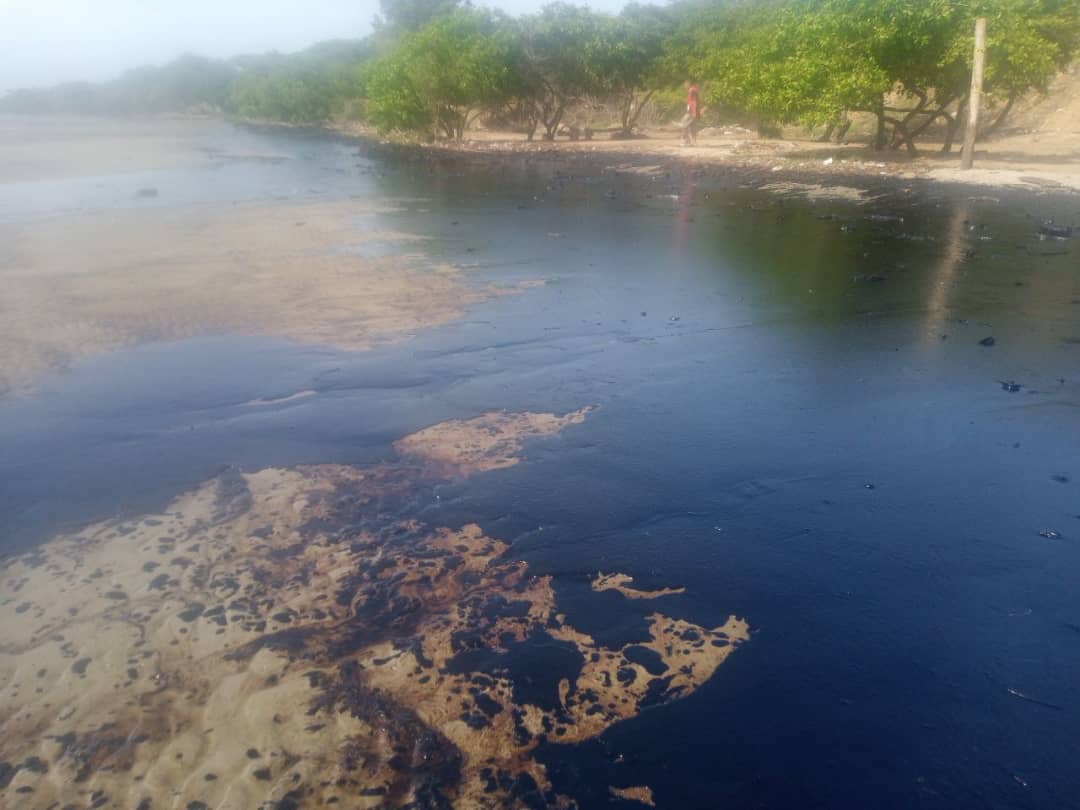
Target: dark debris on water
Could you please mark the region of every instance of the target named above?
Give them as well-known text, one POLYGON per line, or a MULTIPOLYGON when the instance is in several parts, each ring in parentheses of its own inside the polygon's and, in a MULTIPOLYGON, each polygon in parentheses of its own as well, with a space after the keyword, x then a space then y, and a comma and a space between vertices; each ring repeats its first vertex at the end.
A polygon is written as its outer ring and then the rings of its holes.
POLYGON ((1041 237, 1047 237, 1059 239, 1067 239, 1073 236, 1073 226, 1064 226, 1055 224, 1053 220, 1048 220, 1039 225, 1038 232, 1041 237))

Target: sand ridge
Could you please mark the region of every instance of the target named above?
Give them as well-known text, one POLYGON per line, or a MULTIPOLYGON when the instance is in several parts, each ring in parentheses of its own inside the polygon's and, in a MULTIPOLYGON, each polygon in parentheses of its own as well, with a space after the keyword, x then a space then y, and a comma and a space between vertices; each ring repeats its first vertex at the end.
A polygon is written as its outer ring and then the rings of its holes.
MULTIPOLYGON (((585 409, 568 414, 489 414, 423 430, 402 440, 403 457, 370 467, 323 465, 244 472, 229 469, 154 515, 94 524, 4 563, 0 582, 0 804, 30 808, 73 806, 154 808, 447 807, 574 806, 573 798, 556 794, 532 752, 541 742, 570 743, 589 739, 647 706, 683 697, 704 683, 750 633, 746 622, 733 616, 716 628, 701 627, 657 611, 649 614, 647 636, 620 648, 607 648, 573 626, 559 610, 551 577, 534 575, 499 541, 472 524, 456 528, 424 524, 412 515, 419 490, 452 475, 472 474, 517 463, 523 444, 582 422, 585 409), (555 650, 560 658, 546 687, 538 690, 519 663, 536 650, 555 650), (471 437, 466 463, 446 466, 444 437, 449 434, 471 437)), ((648 805, 652 794, 643 786, 621 795, 648 805)))

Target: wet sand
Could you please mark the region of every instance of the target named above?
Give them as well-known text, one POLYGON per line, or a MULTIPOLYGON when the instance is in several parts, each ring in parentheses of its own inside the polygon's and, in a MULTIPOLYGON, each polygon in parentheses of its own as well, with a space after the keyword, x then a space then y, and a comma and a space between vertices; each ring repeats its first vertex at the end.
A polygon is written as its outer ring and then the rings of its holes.
POLYGON ((96 118, 63 116, 3 116, 0 120, 0 183, 25 182, 100 175, 104 173, 126 173, 177 167, 195 167, 209 164, 219 156, 198 147, 198 140, 217 129, 218 123, 213 119, 196 117, 96 118), (24 136, 28 130, 34 133, 33 139, 24 136))
MULTIPOLYGON (((573 797, 553 793, 544 768, 530 755, 541 742, 581 743, 650 706, 684 697, 702 685, 748 635, 748 624, 732 615, 721 627, 703 628, 668 614, 678 603, 660 603, 648 617, 648 639, 608 649, 569 623, 560 611, 550 576, 532 576, 525 564, 506 557, 508 546, 471 523, 458 528, 424 524, 412 511, 420 487, 520 463, 528 440, 540 440, 584 421, 587 408, 568 414, 493 414, 433 426, 398 441, 399 459, 366 468, 326 465, 252 472, 229 470, 176 500, 160 514, 100 523, 59 537, 4 565, 0 621, 0 804, 30 808, 77 806, 220 808, 339 806, 570 806, 573 797)), ((625 575, 597 575, 594 589, 614 588, 629 598, 674 595, 632 589, 625 575)), ((651 806, 648 786, 611 787, 613 796, 651 806)))
POLYGON ((459 317, 466 307, 502 291, 471 285, 458 269, 428 260, 422 253, 423 237, 364 227, 357 222, 376 213, 371 204, 355 202, 305 203, 281 202, 102 211, 62 216, 30 223, 0 225, 0 283, 5 291, 0 307, 0 395, 30 392, 46 374, 60 372, 87 357, 149 343, 220 334, 275 335, 359 351, 459 317))

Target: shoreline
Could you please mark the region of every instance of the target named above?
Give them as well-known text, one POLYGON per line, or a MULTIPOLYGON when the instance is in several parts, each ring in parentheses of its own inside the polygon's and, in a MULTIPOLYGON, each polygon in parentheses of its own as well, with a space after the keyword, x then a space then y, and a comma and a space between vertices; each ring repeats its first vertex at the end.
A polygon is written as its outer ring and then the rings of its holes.
MULTIPOLYGON (((833 144, 802 137, 763 138, 737 125, 704 127, 695 146, 682 147, 677 128, 656 128, 635 139, 528 141, 520 132, 477 130, 461 142, 441 141, 431 143, 380 135, 373 127, 357 122, 302 124, 220 115, 170 113, 157 116, 77 116, 81 120, 220 122, 258 130, 300 132, 361 144, 374 154, 416 160, 478 160, 489 162, 544 160, 585 162, 600 168, 621 168, 617 163, 637 168, 653 164, 664 171, 689 170, 710 178, 727 177, 750 183, 790 180, 820 183, 926 183, 959 189, 976 188, 1041 194, 1080 194, 1080 153, 1071 146, 1075 138, 1063 131, 1029 132, 992 138, 978 145, 974 169, 960 170, 960 151, 943 156, 931 140, 914 156, 897 151, 874 152, 864 143, 833 144)), ((13 116, 62 120, 71 116, 13 116)))
MULTIPOLYGON (((516 290, 470 287, 460 269, 425 261, 415 234, 381 233, 354 227, 351 218, 374 209, 345 200, 332 205, 272 202, 161 211, 70 212, 50 221, 0 223, 0 254, 12 299, 22 302, 0 330, 0 396, 33 393, 39 380, 87 357, 143 343, 207 334, 282 334, 301 341, 357 350, 409 336, 414 330, 455 320, 471 304, 516 290), (350 253, 359 242, 389 240, 398 243, 397 257, 350 253), (347 268, 349 285, 331 300, 312 280, 334 281, 347 268), (176 268, 185 268, 200 285, 182 284, 176 268), (303 294, 283 295, 289 285, 303 285, 303 294), (58 298, 51 284, 67 292, 58 298)), ((927 195, 983 196, 1012 205, 1031 206, 1038 198, 1041 218, 1068 224, 1076 187, 1020 170, 980 169, 961 179, 934 168, 935 158, 897 156, 888 163, 864 147, 753 138, 705 130, 698 147, 682 148, 676 134, 664 139, 533 142, 505 133, 481 133, 460 143, 429 144, 381 138, 366 125, 304 126, 217 116, 214 126, 248 128, 257 133, 292 132, 339 143, 348 151, 398 164, 477 173, 544 163, 555 172, 625 178, 644 196, 673 178, 717 190, 747 188, 777 196, 886 206, 916 190, 927 195)), ((140 143, 136 164, 156 165, 161 138, 149 118, 91 120, 92 143, 82 156, 111 157, 103 132, 120 142, 125 161, 129 143, 140 143)), ((79 119, 57 117, 47 122, 41 161, 65 162, 59 142, 78 143, 79 119)), ((205 154, 195 147, 180 148, 165 139, 171 149, 164 158, 205 154)), ((54 166, 46 162, 41 180, 52 179, 54 166)))
POLYGON ((741 133, 700 136, 697 146, 682 147, 677 131, 628 140, 528 141, 518 134, 503 132, 481 132, 458 143, 443 141, 430 144, 382 137, 367 125, 335 124, 307 127, 269 122, 234 120, 235 124, 271 128, 306 129, 362 143, 376 153, 432 159, 530 160, 535 159, 588 161, 609 169, 612 160, 636 167, 654 164, 664 171, 688 169, 708 177, 733 177, 746 181, 798 180, 832 184, 851 181, 883 183, 924 182, 960 188, 980 188, 1044 194, 1080 194, 1080 161, 1046 164, 1037 152, 1020 159, 997 157, 994 152, 1012 154, 1007 148, 1016 137, 989 141, 976 151, 976 167, 967 171, 959 169, 960 151, 947 156, 927 148, 914 157, 898 152, 875 153, 863 144, 832 144, 793 138, 767 139, 741 133))

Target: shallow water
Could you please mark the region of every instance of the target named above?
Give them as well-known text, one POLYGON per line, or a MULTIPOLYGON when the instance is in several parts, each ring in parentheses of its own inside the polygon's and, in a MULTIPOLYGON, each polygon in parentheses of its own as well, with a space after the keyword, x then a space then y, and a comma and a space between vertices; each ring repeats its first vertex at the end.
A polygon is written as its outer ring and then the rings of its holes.
MULTIPOLYGON (((0 184, 0 222, 24 222, 75 210, 287 199, 360 199, 378 202, 375 227, 429 237, 427 255, 463 267, 474 284, 546 281, 470 307, 464 318, 367 353, 265 337, 215 336, 146 345, 93 358, 43 382, 38 395, 0 400, 0 538, 11 552, 41 543, 54 531, 116 516, 152 512, 230 464, 244 470, 326 463, 367 464, 392 457, 394 440, 432 424, 498 410, 564 413, 595 405, 588 419, 552 439, 526 446, 524 464, 431 487, 415 504, 423 521, 453 528, 474 521, 537 574, 550 574, 560 609, 582 631, 613 647, 639 640, 652 607, 589 588, 596 571, 624 571, 645 587, 685 587, 662 601, 682 618, 709 628, 745 616, 752 637, 693 695, 647 709, 586 743, 539 747, 554 787, 586 807, 610 805, 609 786, 648 784, 659 807, 1068 807, 1080 792, 1076 673, 1080 667, 1080 460, 1080 275, 1072 245, 1036 239, 1038 221, 1075 217, 1075 199, 995 194, 995 200, 934 187, 865 186, 875 200, 804 200, 686 174, 646 176, 541 160, 498 166, 398 162, 319 136, 213 127, 196 137, 212 160, 150 171, 0 184), (146 185, 160 190, 150 201, 133 196, 146 185)), ((472 669, 507 666, 523 677, 521 691, 542 706, 574 655, 525 643, 472 669)))

